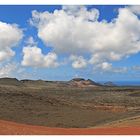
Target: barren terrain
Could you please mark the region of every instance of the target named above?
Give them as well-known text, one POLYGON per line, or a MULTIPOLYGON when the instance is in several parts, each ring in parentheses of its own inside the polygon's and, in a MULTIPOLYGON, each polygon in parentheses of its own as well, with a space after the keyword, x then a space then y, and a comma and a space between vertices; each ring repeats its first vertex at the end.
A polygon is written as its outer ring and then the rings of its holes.
POLYGON ((108 134, 112 132, 112 134, 140 134, 140 87, 129 87, 105 86, 101 85, 90 80, 78 79, 74 79, 70 81, 66 82, 64 81, 60 82, 54 81, 44 81, 40 80, 36 81, 26 80, 19 81, 16 79, 4 78, 0 80, 0 134, 108 134))

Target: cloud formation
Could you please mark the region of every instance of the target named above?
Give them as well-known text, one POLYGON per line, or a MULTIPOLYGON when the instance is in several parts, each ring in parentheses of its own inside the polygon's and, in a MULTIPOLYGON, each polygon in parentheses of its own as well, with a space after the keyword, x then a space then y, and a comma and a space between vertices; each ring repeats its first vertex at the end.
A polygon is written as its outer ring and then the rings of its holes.
POLYGON ((128 57, 139 52, 140 52, 140 21, 138 17, 136 12, 129 7, 122 8, 118 9, 118 16, 110 22, 103 20, 98 22, 99 14, 100 16, 98 9, 93 9, 87 10, 87 8, 83 6, 63 6, 62 10, 56 10, 52 13, 47 11, 43 12, 32 11, 32 18, 29 22, 36 27, 38 31, 38 37, 47 45, 51 45, 55 53, 59 55, 63 54, 67 54, 67 56, 76 55, 77 57, 74 62, 71 63, 74 68, 81 68, 87 66, 87 64, 84 59, 84 55, 89 56, 88 64, 95 66, 100 64, 103 69, 107 69, 111 67, 111 63, 128 57))
POLYGON ((101 63, 95 66, 94 68, 95 72, 97 70, 103 72, 108 72, 111 73, 109 72, 114 73, 125 73, 129 70, 128 69, 127 67, 113 67, 111 63, 106 62, 102 62, 104 63, 101 63))
POLYGON ((133 5, 126 7, 134 13, 138 15, 140 15, 140 6, 138 5, 133 5))
POLYGON ((71 54, 70 59, 72 62, 72 67, 77 69, 81 68, 85 68, 87 65, 87 63, 85 59, 81 56, 78 56, 72 55, 71 54))
POLYGON ((0 62, 6 60, 15 55, 15 52, 11 49, 14 47, 15 47, 22 38, 23 36, 23 31, 15 24, 11 24, 5 23, 0 21, 0 62))
POLYGON ((1 67, 0 68, 0 78, 2 77, 6 77, 11 76, 13 75, 11 74, 17 70, 17 65, 14 63, 8 63, 6 64, 1 67))
POLYGON ((37 48, 37 43, 34 41, 32 37, 30 37, 27 42, 27 47, 26 45, 23 49, 23 56, 22 65, 25 66, 41 67, 44 67, 48 68, 53 67, 57 67, 59 65, 57 61, 55 60, 57 60, 57 56, 54 52, 50 52, 47 54, 46 55, 42 53, 42 51, 38 46, 37 48))

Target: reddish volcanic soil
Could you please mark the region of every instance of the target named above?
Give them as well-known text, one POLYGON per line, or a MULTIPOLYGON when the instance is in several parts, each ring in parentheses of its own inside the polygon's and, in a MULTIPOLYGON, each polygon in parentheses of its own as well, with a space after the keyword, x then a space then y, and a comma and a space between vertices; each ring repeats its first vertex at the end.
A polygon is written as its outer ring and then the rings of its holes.
POLYGON ((139 135, 140 133, 140 127, 121 127, 103 128, 68 128, 54 128, 39 126, 34 126, 30 125, 20 124, 13 122, 6 121, 0 120, 0 134, 3 135, 139 135))

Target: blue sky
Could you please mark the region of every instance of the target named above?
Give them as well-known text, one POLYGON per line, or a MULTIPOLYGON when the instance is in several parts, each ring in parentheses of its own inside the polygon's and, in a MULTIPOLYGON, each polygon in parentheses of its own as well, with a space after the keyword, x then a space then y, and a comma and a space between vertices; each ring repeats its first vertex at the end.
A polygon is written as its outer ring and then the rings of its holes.
POLYGON ((140 24, 139 16, 140 8, 138 7, 129 7, 121 5, 117 6, 97 6, 93 5, 87 6, 63 7, 58 5, 46 6, 45 5, 39 6, 29 6, 25 5, 20 6, 16 5, 17 6, 0 6, 0 30, 5 26, 1 23, 6 23, 6 32, 4 31, 0 36, 4 36, 2 34, 7 33, 7 41, 11 37, 14 45, 9 44, 6 46, 2 37, 0 37, 0 42, 3 42, 0 46, 0 51, 4 52, 6 47, 9 49, 5 57, 0 61, 0 77, 15 77, 21 79, 34 79, 57 80, 69 80, 75 77, 82 77, 86 79, 91 79, 97 81, 139 81, 140 75, 140 63, 139 65, 140 53, 139 40, 140 32, 133 28, 139 28, 140 24), (11 32, 15 35, 19 29, 17 36, 21 35, 21 38, 18 38, 10 36, 11 32), (14 55, 10 54, 9 50, 13 50, 14 55), (13 28, 10 33, 9 27, 13 28), (13 24, 17 24, 15 28, 13 24), (128 36, 129 32, 132 36, 128 36), (134 40, 130 39, 134 36, 134 40), (63 13, 59 12, 63 10, 63 13), (123 27, 124 25, 124 29, 122 32, 123 27), (126 35, 127 38, 123 37, 126 35))

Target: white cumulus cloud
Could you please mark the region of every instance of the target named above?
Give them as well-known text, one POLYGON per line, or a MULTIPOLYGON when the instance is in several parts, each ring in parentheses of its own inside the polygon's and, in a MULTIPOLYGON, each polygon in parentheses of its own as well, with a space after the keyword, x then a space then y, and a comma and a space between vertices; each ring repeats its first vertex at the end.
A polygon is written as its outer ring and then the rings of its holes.
POLYGON ((105 62, 104 62, 101 64, 101 68, 106 71, 113 69, 112 68, 112 64, 105 62))
POLYGON ((7 77, 12 76, 13 72, 15 72, 17 69, 17 65, 14 63, 8 63, 6 64, 1 67, 0 68, 0 78, 3 77, 7 77))
POLYGON ((86 66, 85 62, 83 63, 85 56, 89 55, 89 61, 88 59, 89 64, 94 65, 98 65, 104 62, 103 66, 105 70, 113 61, 118 61, 122 59, 130 56, 140 52, 140 21, 136 13, 130 7, 121 8, 118 10, 118 14, 116 18, 112 19, 112 21, 108 22, 103 19, 102 21, 98 21, 99 16, 99 12, 97 9, 93 9, 87 10, 87 8, 83 6, 63 6, 62 10, 56 10, 53 12, 42 12, 32 11, 32 18, 29 22, 36 27, 38 31, 38 37, 47 45, 51 45, 53 49, 56 54, 67 54, 67 56, 75 55, 81 57, 74 62, 71 63, 74 68, 81 68, 86 66))
POLYGON ((6 23, 0 21, 0 61, 3 61, 8 59, 13 56, 14 56, 15 52, 11 49, 14 47, 15 47, 22 38, 23 36, 23 32, 18 26, 14 24, 10 24, 6 23))
POLYGON ((72 62, 72 67, 77 69, 81 68, 85 68, 87 65, 87 61, 81 56, 76 56, 72 55, 71 57, 70 55, 70 59, 72 62))
POLYGON ((25 66, 41 67, 47 67, 45 68, 53 67, 57 67, 59 65, 57 61, 57 57, 56 53, 52 52, 50 52, 47 54, 46 55, 42 53, 42 51, 38 46, 37 48, 37 44, 34 41, 32 37, 30 37, 27 42, 28 43, 27 46, 26 45, 23 49, 23 56, 22 65, 25 66))
POLYGON ((126 7, 136 14, 140 15, 140 6, 138 5, 133 5, 126 7))
POLYGON ((125 73, 129 70, 128 69, 127 67, 113 67, 111 63, 106 62, 102 62, 104 63, 101 63, 97 65, 96 66, 94 69, 96 71, 107 72, 120 73, 125 73))

